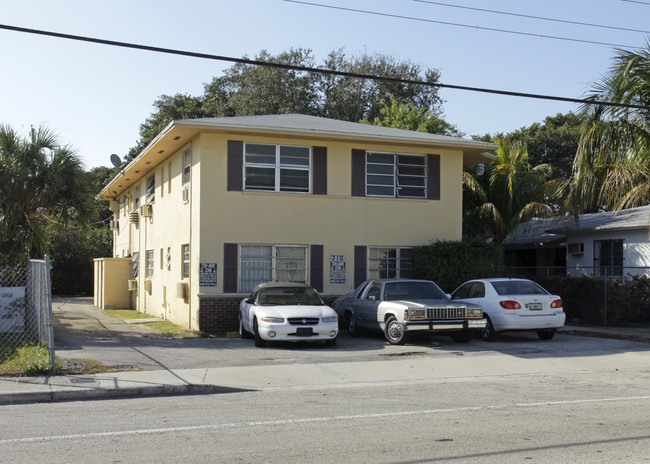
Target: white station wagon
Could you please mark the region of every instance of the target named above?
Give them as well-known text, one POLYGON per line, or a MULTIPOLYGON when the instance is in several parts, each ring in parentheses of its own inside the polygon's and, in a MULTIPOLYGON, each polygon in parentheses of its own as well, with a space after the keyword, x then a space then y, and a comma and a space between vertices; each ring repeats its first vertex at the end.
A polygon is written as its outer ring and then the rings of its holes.
POLYGON ((239 322, 239 331, 242 338, 254 338, 256 347, 262 347, 271 341, 322 341, 329 345, 335 345, 338 332, 338 318, 336 313, 333 309, 326 305, 315 289, 305 284, 284 282, 269 282, 258 285, 249 296, 240 302, 239 322))

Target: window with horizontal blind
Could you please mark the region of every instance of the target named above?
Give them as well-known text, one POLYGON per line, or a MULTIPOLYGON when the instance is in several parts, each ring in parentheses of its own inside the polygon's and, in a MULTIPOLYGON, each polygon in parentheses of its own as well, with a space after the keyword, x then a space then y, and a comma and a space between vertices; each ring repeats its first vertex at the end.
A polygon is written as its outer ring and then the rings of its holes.
POLYGON ((244 172, 244 190, 259 191, 311 193, 311 148, 300 146, 276 145, 253 143, 245 143, 243 156, 244 172))
POLYGON ((427 198, 427 175, 426 156, 420 155, 374 152, 366 152, 366 196, 392 197, 421 198, 427 198))

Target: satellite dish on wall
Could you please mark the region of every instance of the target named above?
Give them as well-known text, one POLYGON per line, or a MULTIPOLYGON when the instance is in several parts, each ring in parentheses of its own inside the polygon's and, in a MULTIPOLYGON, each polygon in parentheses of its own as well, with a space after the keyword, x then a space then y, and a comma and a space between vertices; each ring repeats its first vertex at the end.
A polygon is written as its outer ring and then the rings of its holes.
POLYGON ((118 168, 121 166, 122 162, 120 157, 116 154, 112 154, 110 157, 110 160, 114 167, 118 168))

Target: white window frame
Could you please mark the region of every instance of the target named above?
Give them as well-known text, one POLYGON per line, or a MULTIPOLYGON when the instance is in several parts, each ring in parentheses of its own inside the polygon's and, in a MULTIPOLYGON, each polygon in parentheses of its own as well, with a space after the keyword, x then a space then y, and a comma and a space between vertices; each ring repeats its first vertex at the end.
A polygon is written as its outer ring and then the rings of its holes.
POLYGON ((147 177, 146 186, 146 203, 149 204, 154 204, 155 202, 155 173, 147 177))
POLYGON ((182 263, 181 270, 182 268, 182 273, 181 277, 184 279, 189 279, 190 275, 190 244, 183 244, 181 247, 181 255, 182 263))
POLYGON ((312 191, 312 179, 313 159, 312 148, 308 146, 290 145, 277 145, 262 143, 256 143, 250 142, 244 144, 242 174, 244 191, 268 192, 283 193, 310 194, 312 191), (274 180, 274 189, 255 188, 247 187, 247 183, 246 174, 247 168, 253 168, 273 170, 274 180), (258 145, 271 146, 275 147, 275 163, 258 163, 247 161, 246 153, 248 145, 258 145), (308 187, 307 190, 291 189, 281 187, 281 175, 283 170, 303 171, 307 172, 308 187), (308 150, 309 156, 307 166, 301 165, 281 164, 281 151, 283 147, 292 148, 302 148, 308 150))
POLYGON ((250 292, 260 283, 268 281, 287 281, 304 283, 308 283, 309 273, 309 266, 308 245, 288 245, 284 244, 280 245, 262 244, 242 244, 239 251, 240 289, 241 293, 246 293, 250 292), (304 250, 303 256, 293 256, 289 257, 281 256, 281 249, 295 248, 304 250), (301 261, 305 264, 301 267, 290 268, 286 267, 278 267, 278 264, 288 260, 295 261, 301 261), (271 252, 270 256, 266 256, 262 254, 246 254, 246 248, 250 249, 257 248, 268 248, 271 252), (293 270, 298 274, 293 278, 286 279, 277 277, 289 269, 293 270), (260 274, 266 274, 266 276, 259 278, 253 277, 256 271, 260 274), (301 273, 303 278, 299 278, 301 273))
POLYGON ((189 184, 191 180, 191 149, 189 148, 183 152, 183 158, 182 182, 184 187, 189 184))
POLYGON ((370 151, 366 152, 365 163, 365 172, 366 196, 373 197, 427 199, 427 160, 426 155, 418 154, 370 151), (393 160, 392 164, 375 162, 370 159, 372 155, 391 156, 393 160), (390 189, 392 193, 388 194, 371 193, 372 188, 377 188, 390 189), (377 178, 392 179, 392 182, 380 183, 374 183, 370 181, 371 177, 377 178), (376 172, 380 166, 385 167, 392 166, 392 173, 376 172), (408 162, 410 158, 417 158, 422 160, 422 164, 413 164, 408 162), (412 185, 418 182, 421 178, 421 185, 412 185), (422 192, 414 196, 412 191, 422 192), (421 169, 421 173, 412 172, 421 169), (376 165, 375 172, 371 172, 376 165))
POLYGON ((154 250, 152 249, 150 250, 146 250, 146 278, 150 278, 153 277, 154 271, 154 263, 155 259, 154 254, 154 250))
POLYGON ((412 257, 407 255, 412 253, 413 247, 395 247, 387 246, 383 247, 377 246, 368 247, 368 279, 387 278, 413 278, 413 274, 412 257), (384 256, 374 257, 372 251, 377 251, 378 253, 394 251, 395 257, 384 256), (389 265, 393 262, 393 266, 389 265))

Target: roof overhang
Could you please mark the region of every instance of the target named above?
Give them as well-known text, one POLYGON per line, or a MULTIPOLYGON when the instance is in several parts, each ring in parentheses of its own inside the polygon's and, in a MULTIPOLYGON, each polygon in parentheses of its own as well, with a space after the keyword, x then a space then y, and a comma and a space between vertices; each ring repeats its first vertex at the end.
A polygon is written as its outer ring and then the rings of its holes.
POLYGON ((493 161, 497 157, 487 151, 497 149, 499 145, 454 137, 440 136, 433 140, 429 134, 400 130, 377 130, 375 134, 362 131, 343 131, 325 128, 290 127, 285 125, 254 125, 241 123, 244 118, 214 118, 173 121, 153 139, 145 149, 113 178, 95 198, 102 200, 113 200, 145 176, 155 167, 179 150, 201 132, 232 134, 237 137, 266 135, 300 139, 309 138, 313 140, 361 141, 368 144, 389 145, 399 144, 404 146, 425 147, 432 150, 439 149, 454 149, 463 151, 463 166, 467 167, 493 161))

